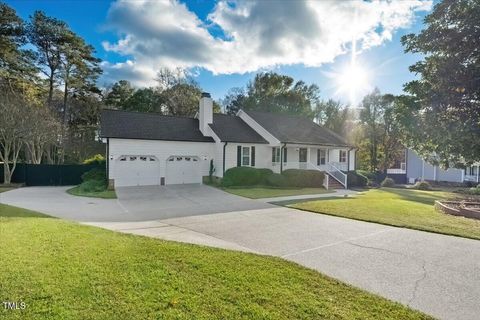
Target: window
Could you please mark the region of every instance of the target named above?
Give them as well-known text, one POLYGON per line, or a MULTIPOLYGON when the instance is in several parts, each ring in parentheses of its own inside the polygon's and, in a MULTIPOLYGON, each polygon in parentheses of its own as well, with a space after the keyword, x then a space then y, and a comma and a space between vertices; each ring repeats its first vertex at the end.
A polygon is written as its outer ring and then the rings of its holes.
POLYGON ((127 161, 127 157, 123 156, 119 158, 119 161, 127 161))
POLYGON ((326 150, 324 149, 318 149, 317 152, 317 165, 325 165, 326 163, 326 150))
POLYGON ((142 157, 144 156, 140 157, 140 160, 143 161, 147 161, 147 157, 142 157))
POLYGON ((250 147, 242 147, 242 166, 250 166, 250 147))
POLYGON ((281 148, 277 147, 273 147, 275 148, 272 148, 272 162, 276 163, 280 162, 281 156, 281 148))
POLYGON ((134 161, 138 158, 134 156, 130 156, 129 159, 130 161, 134 161))
POLYGON ((344 163, 347 162, 347 151, 345 150, 340 150, 339 153, 339 161, 340 163, 344 163))
POLYGON ((300 148, 299 151, 299 162, 307 162, 307 155, 308 153, 307 148, 300 148))

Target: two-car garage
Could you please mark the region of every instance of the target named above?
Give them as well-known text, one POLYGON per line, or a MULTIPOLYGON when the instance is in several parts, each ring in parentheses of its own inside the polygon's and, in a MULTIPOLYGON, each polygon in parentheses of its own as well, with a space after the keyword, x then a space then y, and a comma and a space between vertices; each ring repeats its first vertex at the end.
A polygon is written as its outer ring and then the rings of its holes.
POLYGON ((152 155, 121 155, 115 161, 115 186, 119 187, 126 186, 141 186, 170 184, 193 184, 202 182, 201 161, 198 156, 189 156, 173 155, 168 157, 163 165, 165 166, 164 177, 161 173, 162 162, 156 156, 152 155))

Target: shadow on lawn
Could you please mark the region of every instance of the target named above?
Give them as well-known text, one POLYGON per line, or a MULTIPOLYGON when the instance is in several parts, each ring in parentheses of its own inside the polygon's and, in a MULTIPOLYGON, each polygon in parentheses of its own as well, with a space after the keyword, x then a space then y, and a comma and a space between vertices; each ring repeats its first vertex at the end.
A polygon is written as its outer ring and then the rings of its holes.
POLYGON ((445 198, 430 191, 422 191, 422 192, 415 190, 401 189, 387 188, 383 188, 379 190, 397 195, 400 199, 408 201, 416 202, 429 205, 433 205, 436 200, 445 198))

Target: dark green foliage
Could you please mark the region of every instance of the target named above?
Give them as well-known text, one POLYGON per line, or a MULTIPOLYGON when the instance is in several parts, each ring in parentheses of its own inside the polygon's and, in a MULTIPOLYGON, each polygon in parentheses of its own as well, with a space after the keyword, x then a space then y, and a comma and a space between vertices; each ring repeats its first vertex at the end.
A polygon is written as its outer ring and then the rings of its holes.
POLYGON ((249 167, 235 167, 227 170, 222 181, 222 186, 226 187, 233 186, 245 186, 262 185, 266 184, 268 176, 273 174, 272 170, 268 169, 257 169, 249 167))
POLYGON ((313 118, 312 108, 319 103, 319 88, 316 84, 308 85, 302 81, 296 81, 291 77, 271 72, 266 72, 262 73, 258 73, 252 81, 247 86, 245 90, 241 88, 234 88, 228 93, 223 102, 226 112, 230 114, 235 114, 239 109, 278 113, 282 113, 300 115, 313 118))
POLYGON ((309 170, 291 169, 283 171, 282 175, 287 179, 287 183, 289 187, 323 187, 324 173, 317 170, 309 170))
POLYGON ((105 191, 107 187, 106 181, 102 180, 94 179, 90 179, 92 180, 87 180, 85 181, 81 184, 79 186, 80 191, 85 192, 83 193, 100 192, 105 191))
POLYGON ((286 177, 284 175, 276 173, 273 173, 273 174, 267 177, 267 185, 274 187, 280 187, 280 188, 284 187, 288 187, 288 181, 286 177))
POLYGON ((417 181, 413 187, 413 188, 419 190, 432 190, 431 184, 426 181, 417 181))
POLYGON ((417 34, 404 35, 401 40, 406 52, 415 54, 422 59, 410 67, 410 71, 416 75, 416 79, 404 85, 404 90, 409 94, 402 97, 397 106, 395 118, 401 127, 404 143, 410 146, 423 158, 427 158, 434 152, 437 157, 436 161, 444 167, 466 162, 476 162, 480 157, 480 134, 479 125, 480 105, 479 101, 480 91, 480 30, 479 25, 480 5, 478 0, 452 0, 448 1, 438 1, 433 10, 425 19, 425 28, 417 34))
POLYGON ((359 172, 359 170, 355 171, 350 171, 347 173, 347 177, 348 187, 365 187, 367 184, 369 179, 364 175, 359 172))
POLYGON ((394 187, 395 185, 395 181, 391 178, 388 177, 384 179, 381 184, 381 187, 394 187))
POLYGON ((106 182, 106 171, 103 169, 97 168, 95 168, 82 174, 82 181, 85 182, 95 180, 104 182, 105 180, 106 182))
POLYGON ((210 160, 209 173, 209 182, 210 184, 213 183, 213 175, 215 171, 214 163, 213 159, 210 160))

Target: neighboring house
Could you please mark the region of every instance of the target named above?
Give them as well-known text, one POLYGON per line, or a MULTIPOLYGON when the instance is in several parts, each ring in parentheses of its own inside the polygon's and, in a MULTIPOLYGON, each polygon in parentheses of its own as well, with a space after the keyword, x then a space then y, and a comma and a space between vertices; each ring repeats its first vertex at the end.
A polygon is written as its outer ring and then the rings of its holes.
POLYGON ((450 168, 446 170, 431 164, 422 159, 411 149, 405 149, 404 155, 397 160, 394 166, 387 170, 387 174, 399 183, 414 183, 415 181, 424 180, 442 182, 454 182, 458 183, 469 182, 480 183, 480 162, 476 163, 471 166, 468 166, 464 169, 450 168))
POLYGON ((159 185, 197 183, 202 183, 202 177, 209 175, 211 160, 214 167, 214 176, 221 178, 227 169, 238 166, 249 166, 257 168, 268 168, 278 173, 287 169, 312 169, 326 172, 331 185, 339 183, 343 187, 347 187, 346 171, 355 169, 355 149, 346 142, 342 137, 304 117, 241 110, 235 115, 213 114, 213 102, 208 93, 202 93, 198 115, 194 118, 161 115, 152 113, 144 113, 113 110, 103 110, 101 116, 101 136, 107 145, 108 173, 109 183, 118 186, 159 185))

